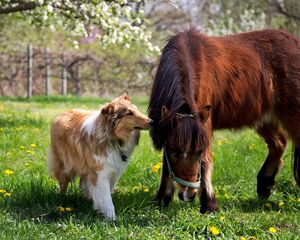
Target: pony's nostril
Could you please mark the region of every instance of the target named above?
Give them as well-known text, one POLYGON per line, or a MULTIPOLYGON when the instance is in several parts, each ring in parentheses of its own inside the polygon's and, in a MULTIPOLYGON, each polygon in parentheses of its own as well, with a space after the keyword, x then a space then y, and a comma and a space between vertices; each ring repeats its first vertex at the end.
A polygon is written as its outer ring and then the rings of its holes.
POLYGON ((181 201, 184 201, 184 197, 182 192, 180 192, 179 191, 178 196, 181 201))
POLYGON ((189 201, 193 201, 195 199, 196 193, 191 197, 190 197, 189 201))

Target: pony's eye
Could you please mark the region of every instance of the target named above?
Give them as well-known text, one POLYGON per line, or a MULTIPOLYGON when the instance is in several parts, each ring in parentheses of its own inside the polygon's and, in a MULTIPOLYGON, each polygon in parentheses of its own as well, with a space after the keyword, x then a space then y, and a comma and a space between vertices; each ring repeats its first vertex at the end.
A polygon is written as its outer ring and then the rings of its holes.
POLYGON ((170 156, 174 157, 178 154, 176 152, 170 152, 170 156))
POLYGON ((176 151, 172 151, 171 153, 170 151, 170 156, 173 157, 179 157, 182 153, 176 151))
POLYGON ((133 115, 133 113, 134 112, 130 111, 126 114, 129 115, 133 115))

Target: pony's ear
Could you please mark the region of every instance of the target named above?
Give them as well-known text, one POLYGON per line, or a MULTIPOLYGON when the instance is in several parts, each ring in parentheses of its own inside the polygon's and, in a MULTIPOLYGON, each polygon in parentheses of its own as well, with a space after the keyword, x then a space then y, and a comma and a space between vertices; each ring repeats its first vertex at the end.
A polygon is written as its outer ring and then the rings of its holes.
POLYGON ((202 123, 205 123, 210 116, 211 112, 211 105, 205 105, 199 113, 199 117, 202 123))
POLYGON ((105 115, 107 115, 112 114, 115 110, 115 105, 112 103, 111 103, 107 105, 102 108, 101 113, 105 115))
POLYGON ((126 93, 125 91, 124 94, 119 97, 120 100, 124 100, 131 101, 130 95, 129 97, 126 93))
POLYGON ((171 113, 166 106, 162 106, 161 113, 161 119, 164 120, 168 118, 171 114, 171 113))

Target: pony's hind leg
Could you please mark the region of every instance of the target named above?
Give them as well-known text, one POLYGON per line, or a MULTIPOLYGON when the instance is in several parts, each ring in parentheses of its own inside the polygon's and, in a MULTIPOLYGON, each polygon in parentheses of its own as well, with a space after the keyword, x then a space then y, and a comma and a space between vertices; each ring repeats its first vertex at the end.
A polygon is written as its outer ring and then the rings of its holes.
POLYGON ((268 146, 269 152, 267 157, 263 165, 258 174, 257 179, 257 193, 260 198, 266 199, 270 196, 271 190, 275 183, 275 178, 281 168, 282 168, 283 164, 282 156, 287 144, 287 140, 285 136, 279 127, 275 124, 264 124, 257 129, 258 134, 263 137, 268 146))
POLYGON ((298 144, 297 142, 295 145, 294 154, 293 171, 295 180, 299 187, 300 187, 300 140, 298 144))
MULTIPOLYGON (((289 134, 292 140, 294 145, 293 162, 293 170, 294 178, 298 186, 300 187, 300 111, 299 112, 295 112, 294 115, 288 114, 283 115, 282 120, 282 122, 289 134)), ((298 110, 299 109, 300 109, 300 104, 299 106, 298 110)))

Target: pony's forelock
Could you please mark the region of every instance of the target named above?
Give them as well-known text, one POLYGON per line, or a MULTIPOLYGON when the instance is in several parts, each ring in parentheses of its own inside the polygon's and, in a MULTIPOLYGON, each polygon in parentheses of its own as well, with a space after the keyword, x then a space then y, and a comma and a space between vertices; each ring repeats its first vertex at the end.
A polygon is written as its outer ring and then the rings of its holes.
POLYGON ((192 84, 193 74, 192 66, 184 64, 190 59, 190 53, 188 47, 189 43, 187 40, 187 35, 191 35, 194 38, 197 33, 193 30, 185 32, 185 35, 181 34, 172 37, 164 48, 161 56, 159 65, 152 88, 148 110, 149 116, 155 123, 155 124, 150 131, 154 146, 159 150, 163 147, 168 130, 164 128, 165 119, 161 119, 162 112, 161 111, 163 106, 166 106, 172 114, 171 118, 172 120, 174 114, 178 112, 185 113, 192 113, 194 108, 193 89, 190 85, 192 84))

